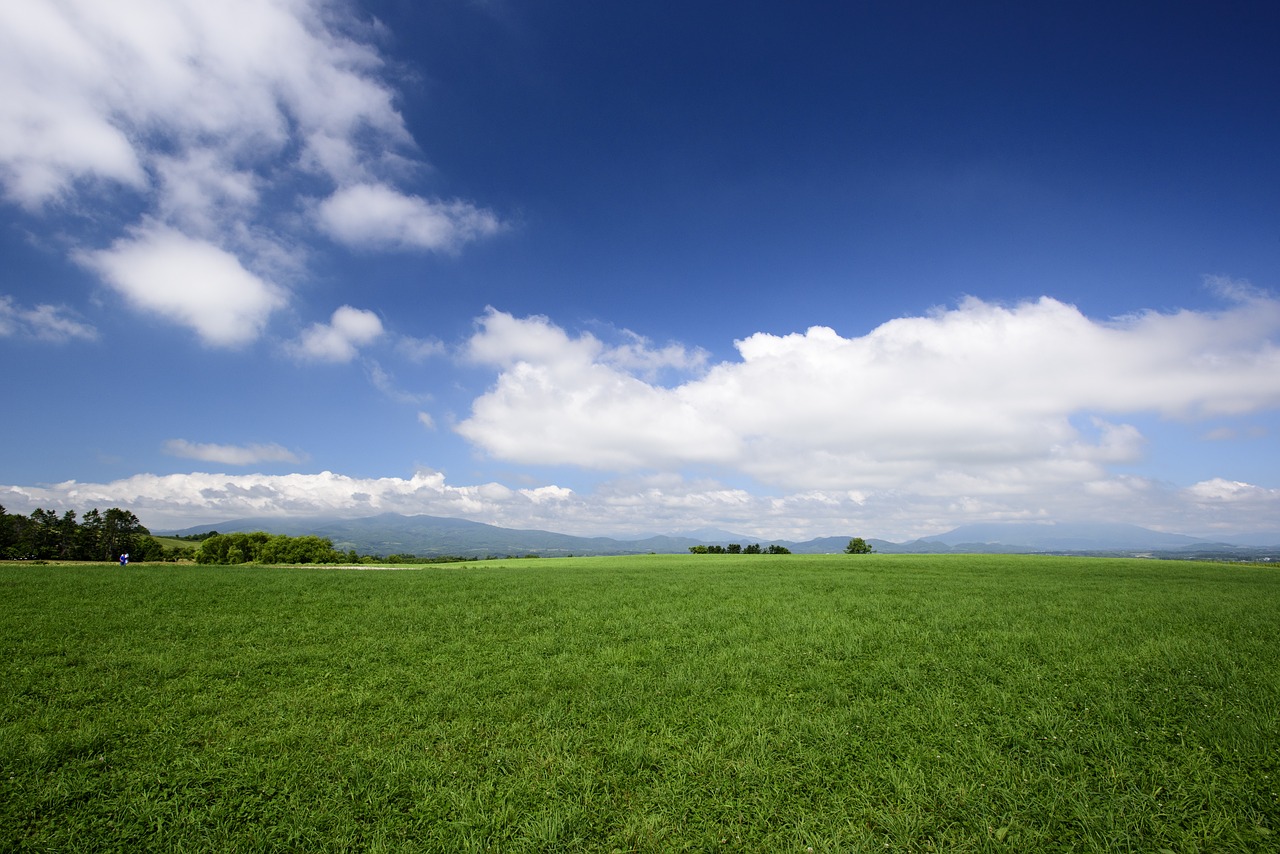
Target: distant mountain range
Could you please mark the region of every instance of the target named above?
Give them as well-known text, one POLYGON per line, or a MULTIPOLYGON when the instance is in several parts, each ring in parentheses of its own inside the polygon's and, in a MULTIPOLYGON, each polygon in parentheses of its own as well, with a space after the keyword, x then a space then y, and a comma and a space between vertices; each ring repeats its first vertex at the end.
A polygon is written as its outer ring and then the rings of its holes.
MULTIPOLYGON (((516 555, 567 556, 686 553, 691 545, 778 544, 798 554, 841 553, 851 536, 822 537, 806 541, 762 540, 717 529, 706 529, 634 539, 574 536, 539 530, 510 529, 456 518, 389 514, 350 519, 316 517, 243 519, 167 532, 179 535, 199 534, 215 529, 223 533, 261 531, 292 536, 313 535, 329 538, 340 551, 354 550, 360 554, 479 557, 516 555)), ((1010 522, 966 525, 938 535, 902 543, 870 538, 868 542, 880 553, 1040 553, 1157 554, 1163 556, 1280 557, 1280 533, 1251 535, 1220 542, 1115 523, 1034 523, 1010 522)))

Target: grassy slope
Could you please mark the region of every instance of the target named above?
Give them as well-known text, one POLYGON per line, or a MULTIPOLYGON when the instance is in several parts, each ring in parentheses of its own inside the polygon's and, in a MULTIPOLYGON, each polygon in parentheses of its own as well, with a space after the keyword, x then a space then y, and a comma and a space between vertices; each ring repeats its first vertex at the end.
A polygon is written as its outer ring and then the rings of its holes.
POLYGON ((198 549, 201 542, 180 539, 175 537, 158 536, 152 535, 153 538, 168 550, 172 550, 180 548, 187 548, 198 549))
POLYGON ((584 850, 950 850, 1244 851, 1274 845, 1280 817, 1280 574, 1268 569, 1094 558, 875 556, 674 556, 496 563, 396 572, 199 567, 3 567, 0 575, 0 850, 584 850))

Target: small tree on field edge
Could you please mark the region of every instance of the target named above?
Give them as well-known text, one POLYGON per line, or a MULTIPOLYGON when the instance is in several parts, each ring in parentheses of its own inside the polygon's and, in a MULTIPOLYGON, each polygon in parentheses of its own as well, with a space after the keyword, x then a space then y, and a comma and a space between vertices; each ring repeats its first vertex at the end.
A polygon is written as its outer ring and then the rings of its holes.
POLYGON ((874 552, 874 547, 867 543, 864 538, 856 537, 851 539, 845 549, 845 553, 850 554, 868 554, 874 552))

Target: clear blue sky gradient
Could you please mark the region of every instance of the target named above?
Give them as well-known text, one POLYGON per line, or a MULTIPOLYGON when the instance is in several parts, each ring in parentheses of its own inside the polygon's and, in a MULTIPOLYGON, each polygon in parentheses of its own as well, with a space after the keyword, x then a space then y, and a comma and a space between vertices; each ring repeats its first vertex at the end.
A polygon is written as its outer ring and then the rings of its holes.
MULTIPOLYGON (((1075 481, 1041 477, 998 500, 972 496, 966 482, 934 478, 951 464, 946 434, 923 438, 911 463, 932 486, 865 464, 837 483, 769 477, 756 461, 663 450, 629 463, 579 465, 539 445, 509 451, 461 426, 509 366, 465 356, 491 311, 614 347, 641 336, 653 350, 676 344, 703 361, 628 375, 649 388, 670 391, 742 360, 735 343, 758 333, 787 337, 818 325, 858 340, 893 320, 962 312, 968 298, 1012 311, 1047 296, 1101 325, 1147 312, 1218 317, 1247 293, 1267 317, 1280 290, 1280 9, 1263 3, 1141 4, 691 2, 682 4, 372 0, 348 6, 338 22, 310 15, 381 58, 362 72, 390 92, 411 141, 359 141, 378 180, 410 198, 464 202, 500 221, 502 227, 444 249, 347 244, 307 222, 334 182, 294 171, 298 146, 242 165, 265 183, 248 225, 269 227, 301 261, 274 280, 287 295, 259 333, 237 348, 211 345, 182 323, 135 307, 86 258, 167 217, 153 165, 146 186, 81 177, 55 198, 27 205, 12 190, 24 147, 21 119, 0 111, 0 269, 3 441, 0 445, 0 501, 6 508, 132 506, 155 528, 249 514, 241 504, 163 511, 158 498, 138 499, 137 476, 336 474, 356 479, 408 479, 418 470, 437 472, 473 497, 453 512, 486 521, 587 534, 720 526, 764 536, 854 534, 902 539, 963 523, 1005 518, 1105 517, 1197 534, 1231 530, 1280 530, 1280 390, 1263 388, 1232 411, 1177 415, 1154 406, 1073 408, 1067 415, 1080 440, 1098 440, 1095 417, 1136 430, 1135 451, 1104 458, 1075 481), (383 332, 343 362, 299 358, 295 342, 344 304, 377 315, 383 332), (293 458, 230 464, 175 454, 175 441, 231 448, 280 447, 293 458), (500 485, 513 491, 554 485, 574 491, 576 505, 564 515, 502 503, 500 485), (1186 503, 1180 491, 1211 481, 1249 488, 1239 511, 1186 503), (1054 492, 1137 479, 1144 500, 1079 499, 1056 505, 1054 492), (827 517, 804 508, 761 517, 756 502, 827 491, 837 505, 827 517), (42 333, 27 314, 43 304, 94 334, 42 333), (720 489, 749 495, 741 512, 706 497, 720 489), (101 485, 88 502, 62 482, 101 485), (414 341, 434 352, 411 359, 405 348, 414 341)), ((850 372, 828 394, 848 401, 848 419, 874 406, 850 372)), ((41 78, 2 64, 5 92, 41 95, 41 78)), ((1280 328, 1263 325, 1252 340, 1255 360, 1275 364, 1280 328)), ((181 145, 154 124, 129 136, 139 152, 181 145)), ((229 218, 201 236, 235 250, 229 218)), ((317 508, 267 498, 262 513, 312 512, 317 508)), ((511 409, 501 429, 518 433, 532 409, 511 409)), ((375 509, 443 513, 441 504, 400 504, 375 509)), ((824 449, 817 438, 793 453, 812 458, 824 449)), ((1045 439, 1042 458, 1062 443, 1045 439)))

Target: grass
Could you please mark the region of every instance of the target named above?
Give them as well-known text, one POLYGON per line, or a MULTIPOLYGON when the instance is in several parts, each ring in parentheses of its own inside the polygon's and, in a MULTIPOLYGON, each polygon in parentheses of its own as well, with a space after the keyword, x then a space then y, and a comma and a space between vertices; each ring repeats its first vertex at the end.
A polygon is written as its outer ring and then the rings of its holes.
POLYGON ((0 846, 5 851, 714 851, 1255 851, 1280 846, 1280 574, 1273 569, 1173 562, 1004 556, 757 556, 753 555, 511 561, 394 571, 141 565, 0 567, 0 846))
POLYGON ((176 537, 167 536, 149 535, 155 540, 161 544, 166 550, 173 550, 183 548, 198 549, 200 545, 199 541, 188 540, 176 537))

